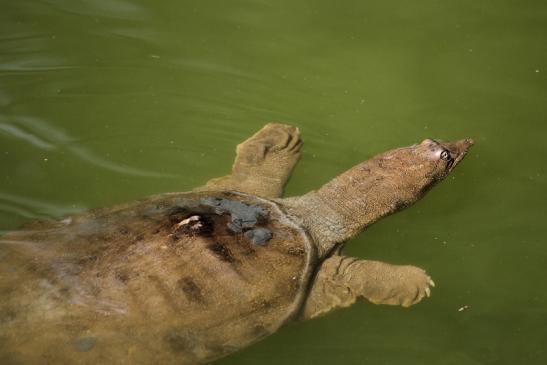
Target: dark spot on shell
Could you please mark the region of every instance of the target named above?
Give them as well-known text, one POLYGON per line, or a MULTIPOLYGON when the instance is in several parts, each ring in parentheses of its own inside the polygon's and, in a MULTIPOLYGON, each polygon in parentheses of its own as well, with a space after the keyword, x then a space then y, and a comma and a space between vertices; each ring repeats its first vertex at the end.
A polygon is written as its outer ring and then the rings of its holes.
POLYGON ((305 252, 303 248, 299 247, 290 247, 287 251, 288 254, 295 256, 300 256, 304 255, 305 252))
POLYGON ((231 221, 227 225, 230 230, 235 233, 240 233, 246 228, 251 228, 256 226, 261 221, 265 220, 268 216, 268 211, 261 207, 256 205, 249 205, 236 200, 233 200, 221 198, 205 198, 200 201, 203 206, 213 208, 214 213, 218 215, 229 214, 231 217, 231 221))
POLYGON ((119 233, 123 235, 125 235, 129 234, 130 231, 129 230, 127 227, 122 227, 119 229, 119 233))
POLYGON ((202 303, 204 300, 201 290, 197 284, 189 277, 181 278, 177 283, 184 293, 188 300, 193 302, 197 302, 202 303))
POLYGON ((129 279, 129 275, 125 272, 123 272, 117 271, 115 274, 116 279, 124 284, 126 284, 127 283, 129 279))
POLYGON ((170 347, 172 351, 177 352, 188 354, 189 353, 191 354, 196 347, 197 341, 191 336, 186 333, 182 334, 174 330, 170 330, 165 336, 164 339, 170 347))
POLYGON ((85 352, 89 351, 95 347, 97 340, 95 337, 83 337, 76 339, 74 342, 74 346, 77 351, 81 352, 85 352))
POLYGON ((232 263, 236 261, 235 260, 229 248, 218 242, 216 242, 207 246, 208 249, 219 258, 223 261, 232 263))
POLYGON ((207 205, 214 206, 221 206, 223 198, 211 198, 209 199, 205 199, 207 203, 207 205))
POLYGON ((262 307, 267 308, 272 308, 273 306, 271 302, 267 300, 262 300, 261 303, 262 307))
POLYGON ((177 301, 173 295, 174 294, 170 287, 165 283, 162 279, 155 275, 148 275, 148 278, 166 302, 174 311, 178 311, 179 307, 177 301))
POLYGON ((167 214, 168 214, 169 220, 171 224, 175 224, 181 221, 186 218, 189 214, 188 210, 182 207, 178 206, 177 206, 170 209, 167 214))
POLYGON ((394 203, 393 204, 392 208, 394 212, 397 212, 403 209, 407 206, 407 203, 401 200, 399 200, 394 203))
POLYGON ((265 299, 260 299, 260 300, 254 303, 254 305, 256 308, 260 308, 264 310, 270 309, 273 307, 272 302, 269 301, 265 299))
POLYGON ((251 332, 252 336, 256 338, 260 338, 265 336, 269 334, 270 332, 262 325, 256 325, 252 328, 251 332))
POLYGON ((138 242, 143 240, 144 238, 144 234, 140 233, 142 234, 138 234, 135 238, 135 242, 138 242))
POLYGON ((247 256, 248 256, 256 254, 256 250, 255 250, 253 245, 243 245, 243 247, 241 247, 241 254, 247 256))
POLYGON ((2 352, 0 356, 0 361, 2 364, 11 365, 20 365, 25 363, 18 357, 19 355, 9 349, 8 345, 8 341, 4 337, 0 337, 0 348, 2 352))
POLYGON ((254 229, 246 231, 244 234, 245 238, 246 238, 252 242, 253 244, 261 246, 265 245, 272 237, 272 233, 269 229, 261 227, 259 227, 254 229))
POLYGON ((241 233, 243 229, 240 222, 238 221, 234 222, 231 222, 227 224, 227 228, 228 227, 230 232, 233 233, 241 233))
POLYGON ((89 264, 91 264, 97 261, 97 256, 95 255, 88 255, 82 257, 77 261, 78 265, 83 266, 89 264))
POLYGON ((2 324, 10 322, 16 319, 16 315, 17 316, 15 311, 11 309, 8 309, 0 313, 0 324, 2 324))

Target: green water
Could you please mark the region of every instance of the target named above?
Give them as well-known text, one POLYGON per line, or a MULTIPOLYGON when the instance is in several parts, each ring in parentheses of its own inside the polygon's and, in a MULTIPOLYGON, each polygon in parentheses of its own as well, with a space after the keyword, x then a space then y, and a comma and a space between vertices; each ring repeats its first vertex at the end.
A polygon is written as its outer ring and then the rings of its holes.
POLYGON ((547 3, 540 1, 263 1, 259 0, 211 1, 78 0, 2 1, 0 22, 0 230, 12 230, 28 220, 112 204, 160 192, 187 190, 229 170, 236 145, 270 120, 299 125, 305 140, 304 154, 286 191, 290 195, 305 193, 362 160, 390 148, 412 144, 428 137, 450 139, 473 137, 477 144, 451 177, 412 208, 375 225, 348 245, 348 254, 398 263, 410 263, 426 268, 438 284, 431 299, 409 309, 375 306, 364 302, 313 321, 292 325, 254 346, 218 362, 222 364, 547 364, 547 226, 545 222, 547 137, 547 3))

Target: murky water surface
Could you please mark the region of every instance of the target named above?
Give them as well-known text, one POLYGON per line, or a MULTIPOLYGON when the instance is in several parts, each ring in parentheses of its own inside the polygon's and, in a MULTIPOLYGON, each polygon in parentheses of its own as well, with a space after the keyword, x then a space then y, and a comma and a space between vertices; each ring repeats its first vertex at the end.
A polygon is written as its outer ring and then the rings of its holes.
POLYGON ((57 216, 94 207, 105 206, 160 192, 187 190, 230 169, 235 145, 271 120, 299 125, 305 140, 304 154, 286 192, 290 195, 305 193, 358 162, 386 149, 415 143, 427 137, 451 139, 472 136, 477 144, 451 178, 410 209, 377 224, 347 245, 349 254, 397 263, 410 263, 426 268, 437 282, 432 298, 410 309, 375 306, 364 302, 313 321, 292 325, 256 345, 217 363, 222 364, 547 364, 547 260, 545 210, 547 179, 545 138, 547 134, 547 4, 540 1, 421 1, 233 1, 47 0, 39 1, 3 1, 0 17, 0 230, 7 231, 36 218, 57 216))

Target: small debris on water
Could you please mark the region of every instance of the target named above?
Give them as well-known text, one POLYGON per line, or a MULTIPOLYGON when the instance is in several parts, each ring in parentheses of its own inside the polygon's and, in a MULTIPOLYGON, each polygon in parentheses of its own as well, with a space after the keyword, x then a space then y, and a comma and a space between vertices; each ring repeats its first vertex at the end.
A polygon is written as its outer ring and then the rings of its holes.
POLYGON ((458 310, 458 312, 462 312, 471 308, 470 307, 469 305, 465 305, 461 307, 458 310))

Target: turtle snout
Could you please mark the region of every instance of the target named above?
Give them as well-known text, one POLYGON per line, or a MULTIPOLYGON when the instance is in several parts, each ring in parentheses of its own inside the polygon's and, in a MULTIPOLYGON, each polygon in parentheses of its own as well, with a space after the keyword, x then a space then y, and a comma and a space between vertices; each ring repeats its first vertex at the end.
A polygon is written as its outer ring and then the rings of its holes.
POLYGON ((465 139, 460 141, 462 144, 466 146, 466 148, 472 147, 471 146, 475 143, 473 139, 471 138, 467 138, 465 139))
POLYGON ((468 151, 470 147, 474 144, 474 140, 470 138, 466 138, 464 139, 452 142, 444 143, 444 147, 448 149, 452 158, 449 166, 448 171, 452 171, 459 162, 464 158, 468 151))
POLYGON ((455 152, 459 155, 465 155, 469 149, 474 143, 474 140, 470 138, 467 138, 454 142, 455 152))
POLYGON ((461 157, 466 154, 470 147, 474 144, 474 140, 470 138, 465 138, 465 139, 449 142, 441 142, 440 144, 445 148, 450 151, 451 156, 455 159, 461 157))

